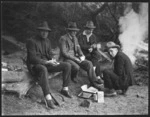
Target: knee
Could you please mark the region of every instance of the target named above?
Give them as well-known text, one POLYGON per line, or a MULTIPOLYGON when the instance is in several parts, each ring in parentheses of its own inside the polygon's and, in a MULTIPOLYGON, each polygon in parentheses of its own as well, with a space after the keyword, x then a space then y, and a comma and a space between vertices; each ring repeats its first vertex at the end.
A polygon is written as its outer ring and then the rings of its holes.
POLYGON ((75 63, 69 63, 71 66, 71 70, 76 71, 78 71, 80 68, 80 66, 75 63))
POLYGON ((87 66, 88 68, 92 68, 93 66, 92 62, 91 61, 87 61, 87 66))
POLYGON ((39 64, 35 66, 38 68, 39 72, 42 72, 47 73, 47 69, 46 66, 39 64))
POLYGON ((71 64, 66 62, 64 64, 64 68, 68 70, 72 69, 71 68, 71 64))
POLYGON ((77 71, 81 68, 80 67, 76 65, 72 65, 71 68, 72 66, 72 70, 77 71))
POLYGON ((105 75, 109 74, 109 70, 107 69, 106 68, 103 72, 104 76, 105 75))

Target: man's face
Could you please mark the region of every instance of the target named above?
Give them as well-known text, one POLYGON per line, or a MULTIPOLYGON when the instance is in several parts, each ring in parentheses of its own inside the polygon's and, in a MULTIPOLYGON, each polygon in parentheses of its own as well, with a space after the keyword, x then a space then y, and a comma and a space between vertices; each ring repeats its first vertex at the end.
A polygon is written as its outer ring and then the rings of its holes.
POLYGON ((76 36, 77 31, 72 30, 72 31, 69 32, 69 33, 72 37, 76 36))
POLYGON ((116 48, 110 48, 109 50, 109 54, 114 58, 118 52, 118 49, 116 48))
POLYGON ((40 36, 45 39, 46 38, 48 37, 49 31, 45 30, 40 30, 40 36))
POLYGON ((85 31, 87 35, 91 35, 89 34, 93 33, 93 29, 86 29, 85 31))

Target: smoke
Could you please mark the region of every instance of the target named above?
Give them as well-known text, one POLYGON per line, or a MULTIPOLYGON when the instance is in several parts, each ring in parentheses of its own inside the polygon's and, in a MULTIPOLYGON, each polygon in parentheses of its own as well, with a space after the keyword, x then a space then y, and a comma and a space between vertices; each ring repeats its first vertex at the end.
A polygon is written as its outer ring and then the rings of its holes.
POLYGON ((132 64, 134 64, 140 51, 143 50, 148 51, 148 44, 143 41, 147 38, 148 38, 148 4, 146 3, 141 3, 139 7, 140 10, 139 13, 134 12, 134 10, 132 8, 132 4, 130 3, 126 9, 124 13, 124 16, 119 19, 120 30, 121 34, 119 35, 119 39, 122 45, 122 51, 126 54, 128 55, 131 60, 132 64))

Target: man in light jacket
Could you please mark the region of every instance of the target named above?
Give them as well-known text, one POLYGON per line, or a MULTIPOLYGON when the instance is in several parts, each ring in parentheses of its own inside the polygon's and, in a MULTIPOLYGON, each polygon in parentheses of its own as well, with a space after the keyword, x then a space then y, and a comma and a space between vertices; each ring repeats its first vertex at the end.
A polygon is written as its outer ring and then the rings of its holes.
POLYGON ((91 86, 93 86, 98 89, 101 90, 101 84, 97 78, 93 68, 93 66, 91 62, 85 59, 85 57, 82 51, 78 42, 78 40, 76 36, 76 34, 79 29, 78 30, 77 26, 75 22, 69 22, 67 30, 68 30, 68 33, 62 36, 61 35, 60 42, 60 48, 62 56, 63 57, 65 62, 67 62, 71 64, 71 78, 75 83, 75 78, 76 78, 80 67, 86 71, 88 75, 88 76, 91 86))

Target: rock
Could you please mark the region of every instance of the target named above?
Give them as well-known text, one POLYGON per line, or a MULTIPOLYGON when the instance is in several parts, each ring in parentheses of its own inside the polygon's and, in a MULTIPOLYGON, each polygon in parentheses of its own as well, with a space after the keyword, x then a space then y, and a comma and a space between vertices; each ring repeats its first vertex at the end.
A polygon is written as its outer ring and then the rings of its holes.
POLYGON ((144 95, 138 93, 136 96, 138 97, 136 98, 145 98, 144 95))
POLYGON ((7 67, 7 63, 3 62, 2 63, 2 67, 7 67))
POLYGON ((138 86, 142 86, 144 84, 142 82, 138 82, 137 84, 138 86))
POLYGON ((80 106, 84 107, 88 107, 89 109, 90 103, 88 100, 83 100, 85 101, 81 102, 80 106))
POLYGON ((8 69, 6 68, 2 68, 2 71, 8 71, 8 69))

